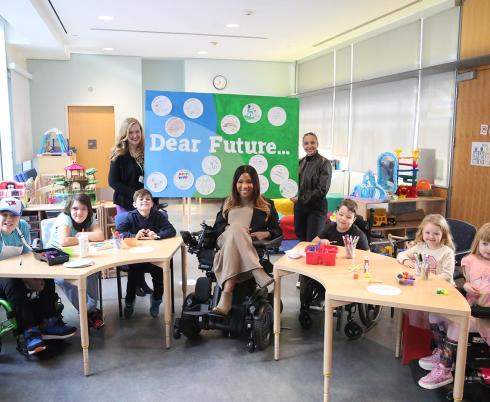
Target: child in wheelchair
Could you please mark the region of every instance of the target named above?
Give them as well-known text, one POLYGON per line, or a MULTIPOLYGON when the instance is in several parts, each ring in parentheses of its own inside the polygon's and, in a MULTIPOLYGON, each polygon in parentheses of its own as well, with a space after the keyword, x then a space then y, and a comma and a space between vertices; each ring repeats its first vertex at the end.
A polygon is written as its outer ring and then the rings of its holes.
MULTIPOLYGON (((364 220, 357 215, 357 205, 355 201, 348 199, 344 199, 340 205, 336 215, 336 222, 331 222, 325 225, 324 229, 313 239, 313 242, 327 245, 334 244, 344 246, 344 236, 358 237, 356 248, 363 250, 369 250, 369 245, 367 236, 361 228, 367 230, 364 220), (355 222, 361 221, 358 226, 355 222)), ((311 317, 309 312, 312 305, 323 302, 325 289, 318 282, 310 278, 304 276, 300 276, 300 299, 301 305, 300 310, 299 321, 302 327, 306 329, 312 326, 312 322, 311 317)), ((376 319, 379 315, 380 310, 378 306, 362 305, 351 304, 346 307, 348 314, 348 323, 344 331, 349 338, 355 339, 362 335, 362 328, 353 322, 352 315, 355 309, 359 307, 359 311, 361 319, 366 326, 370 325, 372 319, 376 319)))
POLYGON ((266 271, 272 272, 272 266, 268 259, 268 249, 277 246, 281 239, 281 231, 278 225, 278 216, 273 203, 260 195, 260 186, 257 172, 252 166, 244 165, 236 169, 233 180, 231 195, 226 199, 217 215, 215 223, 212 229, 203 224, 203 231, 193 237, 189 232, 181 232, 183 239, 189 247, 189 252, 197 254, 200 269, 206 270, 206 278, 199 278, 196 285, 196 291, 185 300, 182 317, 176 320, 174 335, 178 337, 181 332, 190 337, 199 333, 201 329, 221 329, 226 332, 238 335, 244 330, 249 333, 249 351, 253 351, 256 345, 261 349, 269 344, 272 325, 272 308, 267 288, 274 280, 266 271), (259 342, 255 336, 257 332, 264 335, 259 342), (213 281, 218 282, 211 296, 211 290, 213 281))
MULTIPOLYGON (((472 314, 470 318, 469 327, 469 332, 478 332, 488 345, 490 345, 490 223, 486 223, 478 231, 473 242, 470 255, 463 258, 461 264, 465 278, 464 289, 468 301, 472 308, 472 314), (487 318, 477 318, 473 315, 481 316, 487 318)), ((453 382, 452 370, 455 362, 459 329, 458 325, 439 315, 431 313, 429 319, 436 346, 430 356, 423 357, 418 361, 421 368, 431 371, 419 380, 419 386, 428 389, 435 389, 453 382)))
MULTIPOLYGON (((38 353, 46 349, 44 340, 51 339, 63 339, 73 336, 76 331, 75 327, 67 326, 56 308, 58 297, 55 292, 55 287, 53 279, 34 279, 0 278, 0 299, 5 299, 11 307, 13 311, 7 311, 7 316, 10 320, 15 317, 18 334, 22 335, 22 346, 19 342, 19 351, 24 352, 30 355, 38 353)), ((0 201, 0 259, 6 259, 12 257, 19 256, 18 265, 22 270, 22 254, 26 253, 31 251, 29 225, 24 221, 19 219, 22 213, 22 205, 19 199, 13 198, 5 198, 0 201)))

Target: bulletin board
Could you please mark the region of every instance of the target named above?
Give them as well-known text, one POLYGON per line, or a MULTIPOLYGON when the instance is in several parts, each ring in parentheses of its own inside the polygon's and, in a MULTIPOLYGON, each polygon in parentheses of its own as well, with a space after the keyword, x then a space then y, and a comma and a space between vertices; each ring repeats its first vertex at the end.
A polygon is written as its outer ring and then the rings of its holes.
POLYGON ((298 155, 299 101, 295 98, 158 91, 145 91, 145 186, 156 197, 188 197, 221 198, 229 195, 234 171, 239 165, 248 164, 254 166, 259 174, 261 193, 270 198, 287 198, 295 196, 298 190, 298 155))

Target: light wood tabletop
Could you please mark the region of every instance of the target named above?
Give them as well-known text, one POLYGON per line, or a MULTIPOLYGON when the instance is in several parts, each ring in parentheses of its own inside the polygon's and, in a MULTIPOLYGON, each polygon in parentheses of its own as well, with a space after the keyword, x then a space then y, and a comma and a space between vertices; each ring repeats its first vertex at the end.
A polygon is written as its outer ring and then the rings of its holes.
POLYGON ((95 273, 117 266, 145 262, 149 262, 163 269, 165 344, 168 349, 171 345, 171 292, 170 263, 175 253, 180 249, 182 261, 182 292, 185 299, 187 280, 187 256, 185 247, 181 237, 177 236, 172 238, 161 240, 140 240, 135 247, 120 249, 110 249, 91 252, 88 258, 96 264, 83 268, 67 268, 62 265, 49 266, 44 262, 35 259, 32 253, 28 253, 21 256, 14 257, 0 261, 0 277, 25 278, 62 278, 74 281, 78 285, 81 344, 83 352, 84 374, 89 375, 90 371, 88 351, 89 343, 86 298, 86 278, 95 273))
MULTIPOLYGON (((427 281, 417 276, 414 286, 407 286, 399 285, 395 275, 408 269, 398 263, 395 259, 366 251, 356 250, 356 260, 346 259, 344 247, 340 247, 335 266, 307 265, 304 257, 297 259, 291 259, 286 256, 281 257, 274 265, 275 290, 274 321, 275 347, 275 359, 279 360, 280 310, 281 277, 288 274, 297 273, 307 276, 316 280, 325 287, 324 374, 325 378, 324 393, 324 402, 329 399, 330 383, 332 360, 333 310, 339 306, 354 302, 394 307, 401 309, 407 309, 438 313, 460 324, 459 344, 464 347, 458 347, 454 388, 454 400, 462 400, 467 337, 468 337, 468 322, 470 314, 470 307, 465 298, 448 282, 431 275, 427 281), (390 290, 401 291, 396 295, 386 295, 375 293, 367 289, 377 285, 388 285, 390 290), (369 257, 369 268, 370 278, 366 278, 362 269, 365 255, 369 257), (448 290, 448 295, 436 294, 439 287, 448 290), (352 278, 357 267, 359 279, 352 278)), ((396 352, 398 358, 400 347, 401 320, 398 313, 396 352)), ((303 250, 309 243, 301 243, 297 246, 297 250, 303 250)))

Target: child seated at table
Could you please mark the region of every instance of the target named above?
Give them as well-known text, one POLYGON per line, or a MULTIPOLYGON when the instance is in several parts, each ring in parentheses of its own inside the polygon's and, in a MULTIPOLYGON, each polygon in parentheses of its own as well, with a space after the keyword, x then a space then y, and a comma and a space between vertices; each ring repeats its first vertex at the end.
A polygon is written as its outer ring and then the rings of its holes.
POLYGON ((350 199, 344 199, 340 204, 336 216, 336 221, 327 223, 324 228, 312 241, 314 242, 328 245, 332 243, 340 246, 344 246, 344 236, 349 235, 351 238, 358 237, 356 248, 363 250, 369 250, 369 245, 365 233, 354 224, 357 217, 357 203, 350 199))
MULTIPOLYGON (((148 239, 155 240, 168 238, 176 235, 176 230, 168 220, 167 214, 163 211, 158 211, 153 208, 153 199, 151 193, 145 189, 140 189, 135 192, 133 198, 133 205, 136 209, 127 213, 127 214, 117 226, 117 230, 123 238, 132 237, 138 239, 148 239)), ((158 316, 163 294, 163 273, 162 269, 150 263, 137 263, 129 266, 124 313, 125 318, 130 318, 134 311, 137 284, 141 283, 142 277, 147 272, 151 273, 154 290, 150 298, 150 315, 155 318, 158 316)))
MULTIPOLYGON (((62 317, 56 309, 56 304, 58 297, 55 292, 55 287, 53 279, 34 279, 0 278, 0 298, 4 299, 11 304, 18 326, 17 330, 24 336, 26 351, 30 355, 46 350, 44 340, 51 339, 65 339, 72 336, 76 333, 76 328, 67 325, 62 321, 62 317), (31 299, 27 296, 31 292, 37 292, 37 298, 31 299)), ((0 201, 0 261, 12 257, 19 256, 19 259, 12 260, 12 264, 18 264, 18 270, 22 269, 22 255, 31 251, 30 242, 30 229, 28 224, 20 218, 22 211, 22 202, 15 198, 5 198, 0 201)))
MULTIPOLYGON (((80 193, 74 195, 68 199, 66 206, 63 212, 59 214, 51 230, 50 239, 46 247, 54 247, 60 249, 69 246, 75 246, 79 244, 79 238, 82 233, 88 236, 88 241, 100 241, 104 240, 104 235, 101 229, 97 223, 94 216, 90 198, 87 194, 80 193)), ((97 307, 98 298, 97 273, 87 277, 86 286, 88 322, 91 327, 95 329, 100 329, 104 323, 101 311, 97 307)), ((74 307, 79 311, 78 298, 78 290, 77 286, 63 279, 59 278, 54 281, 63 291, 74 307)))
MULTIPOLYGON (((419 380, 418 384, 422 387, 428 389, 438 388, 453 382, 452 371, 455 361, 459 335, 459 325, 442 316, 430 312, 429 319, 436 346, 431 355, 419 359, 420 368, 431 371, 419 380)), ((464 288, 468 302, 472 306, 490 307, 490 223, 486 223, 480 228, 475 237, 472 245, 470 254, 463 258, 461 264, 465 279, 464 288)), ((490 320, 470 317, 469 324, 469 332, 478 332, 490 346, 490 320)))

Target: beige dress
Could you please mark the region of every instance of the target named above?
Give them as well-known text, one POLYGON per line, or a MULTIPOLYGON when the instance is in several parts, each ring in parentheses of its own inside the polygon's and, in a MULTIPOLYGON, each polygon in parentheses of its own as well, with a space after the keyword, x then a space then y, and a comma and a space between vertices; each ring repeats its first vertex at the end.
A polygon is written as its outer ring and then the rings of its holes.
POLYGON ((261 267, 257 253, 253 245, 249 230, 250 225, 253 213, 253 208, 252 203, 231 209, 228 213, 228 223, 229 225, 217 240, 218 250, 214 258, 214 270, 218 283, 222 287, 225 281, 232 277, 237 277, 237 282, 241 282, 251 277, 251 271, 261 267))

